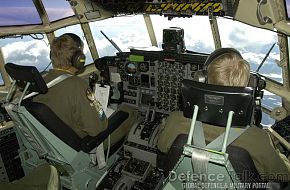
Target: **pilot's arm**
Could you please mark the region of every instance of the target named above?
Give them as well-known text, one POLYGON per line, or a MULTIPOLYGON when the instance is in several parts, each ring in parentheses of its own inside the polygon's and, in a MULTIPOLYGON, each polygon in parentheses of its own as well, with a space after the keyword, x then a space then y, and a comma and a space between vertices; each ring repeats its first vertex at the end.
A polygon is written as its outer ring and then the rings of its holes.
POLYGON ((87 85, 85 81, 78 80, 80 81, 75 84, 76 88, 76 92, 79 93, 74 97, 77 98, 73 101, 76 102, 75 109, 73 113, 80 130, 84 133, 90 136, 95 136, 97 135, 107 128, 108 122, 107 118, 104 113, 102 114, 96 110, 95 106, 91 104, 91 103, 88 99, 86 94, 86 90, 89 88, 88 83, 87 85))
POLYGON ((251 127, 243 134, 232 144, 239 146, 246 149, 251 155, 257 169, 262 177, 270 180, 277 181, 290 181, 290 163, 288 159, 277 150, 272 142, 272 140, 267 132, 257 127, 251 127))

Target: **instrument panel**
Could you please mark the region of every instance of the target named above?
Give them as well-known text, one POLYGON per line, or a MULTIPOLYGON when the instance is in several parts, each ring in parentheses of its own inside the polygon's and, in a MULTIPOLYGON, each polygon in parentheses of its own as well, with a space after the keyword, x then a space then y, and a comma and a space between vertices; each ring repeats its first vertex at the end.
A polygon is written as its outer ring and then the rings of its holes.
POLYGON ((119 52, 115 58, 115 65, 123 83, 124 102, 137 107, 140 109, 146 109, 151 106, 157 107, 157 111, 164 112, 170 112, 182 109, 181 108, 181 81, 184 79, 193 79, 194 74, 197 70, 202 69, 205 61, 208 55, 204 54, 182 53, 181 54, 175 53, 171 53, 160 51, 151 51, 135 50, 133 49, 129 52, 119 52))

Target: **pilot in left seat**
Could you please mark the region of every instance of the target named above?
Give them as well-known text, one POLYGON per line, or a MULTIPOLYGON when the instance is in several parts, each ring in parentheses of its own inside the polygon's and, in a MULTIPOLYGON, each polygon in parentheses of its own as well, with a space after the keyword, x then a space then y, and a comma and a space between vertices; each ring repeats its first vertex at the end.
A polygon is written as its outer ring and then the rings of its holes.
MULTIPOLYGON (((96 136, 107 128, 108 120, 104 112, 99 112, 95 107, 90 104, 91 102, 87 99, 86 91, 89 87, 89 85, 85 80, 75 75, 84 68, 85 60, 85 56, 83 52, 83 43, 79 36, 72 33, 66 33, 54 39, 51 45, 51 50, 50 55, 53 67, 44 78, 46 84, 61 75, 66 74, 70 74, 72 75, 49 89, 46 94, 41 94, 35 97, 33 101, 42 103, 46 105, 65 123, 74 130, 76 134, 82 138, 88 135, 91 136, 96 136)), ((129 117, 122 123, 120 127, 111 134, 111 145, 116 143, 128 134, 131 128, 137 117, 137 112, 133 109, 127 106, 121 105, 118 109, 129 113, 129 117)))

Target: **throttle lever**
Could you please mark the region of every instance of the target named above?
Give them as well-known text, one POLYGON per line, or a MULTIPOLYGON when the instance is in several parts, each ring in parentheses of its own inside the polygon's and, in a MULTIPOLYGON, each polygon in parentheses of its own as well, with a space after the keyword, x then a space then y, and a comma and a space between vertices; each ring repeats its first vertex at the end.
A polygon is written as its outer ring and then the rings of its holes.
POLYGON ((156 108, 157 107, 156 103, 154 103, 153 114, 152 112, 151 120, 149 121, 153 122, 155 120, 156 108))

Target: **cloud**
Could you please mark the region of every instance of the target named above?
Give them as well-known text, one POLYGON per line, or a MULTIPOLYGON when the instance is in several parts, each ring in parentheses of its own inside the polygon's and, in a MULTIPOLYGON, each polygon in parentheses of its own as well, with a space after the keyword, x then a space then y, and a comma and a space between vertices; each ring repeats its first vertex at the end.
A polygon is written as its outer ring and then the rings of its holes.
POLYGON ((139 16, 116 17, 112 19, 108 19, 100 21, 90 23, 90 25, 95 42, 97 48, 100 56, 110 55, 114 55, 117 51, 109 41, 101 34, 101 30, 106 34, 108 38, 112 40, 119 46, 122 51, 129 51, 130 48, 135 47, 146 47, 151 46, 151 44, 144 20, 143 15, 137 15, 139 16))
POLYGON ((282 74, 270 73, 261 73, 262 75, 269 78, 281 83, 283 83, 283 79, 282 74))
POLYGON ((262 73, 262 75, 270 78, 274 78, 277 79, 282 80, 282 75, 281 74, 271 73, 265 74, 267 73, 262 73))
POLYGON ((274 96, 276 95, 266 90, 264 90, 264 96, 274 96))
MULTIPOLYGON (((123 32, 128 33, 140 33, 144 35, 147 31, 143 16, 141 15, 135 15, 137 16, 132 16, 116 17, 103 20, 89 23, 90 26, 94 37, 100 38, 104 38, 100 31, 102 30, 106 35, 110 38, 117 36, 121 33, 123 32)), ((147 37, 146 36, 142 36, 145 37, 147 37)))
POLYGON ((198 51, 198 50, 205 53, 209 53, 213 51, 214 47, 214 43, 208 18, 207 16, 203 16, 187 18, 174 18, 170 21, 169 22, 168 18, 162 17, 155 15, 151 16, 151 17, 157 40, 157 41, 162 42, 163 29, 166 29, 170 27, 179 27, 184 29, 184 38, 187 49, 194 51, 198 51), (198 49, 193 49, 196 47, 198 49))
POLYGON ((272 44, 276 42, 277 42, 277 36, 274 32, 250 26, 240 22, 236 21, 232 21, 228 19, 224 18, 218 18, 217 21, 218 21, 219 29, 222 41, 224 42, 223 46, 234 46, 242 49, 250 45, 261 45, 272 44))
POLYGON ((282 106, 282 103, 280 102, 276 102, 272 104, 274 104, 274 105, 278 106, 282 106))
MULTIPOLYGON (((110 44, 104 40, 103 41, 104 37, 100 34, 100 30, 106 33, 109 38, 114 40, 116 44, 120 46, 124 50, 131 46, 136 47, 147 47, 151 45, 148 32, 147 31, 144 19, 142 15, 136 15, 138 16, 118 17, 94 22, 90 24, 93 35, 94 35, 98 50, 110 44)), ((185 35, 185 44, 188 50, 198 51, 190 48, 193 47, 199 47, 200 52, 205 52, 210 53, 214 48, 214 43, 212 37, 210 26, 208 19, 208 17, 204 16, 200 17, 184 18, 175 18, 171 21, 164 17, 161 17, 157 15, 152 15, 151 18, 154 30, 157 40, 159 47, 161 48, 162 41, 163 29, 171 27, 180 27, 184 29, 185 35), (192 25, 188 23, 195 23, 192 25)))
POLYGON ((49 48, 44 41, 38 40, 33 40, 25 42, 21 41, 15 42, 8 44, 3 47, 2 46, 4 57, 6 62, 10 62, 21 65, 28 65, 35 66, 39 69, 44 69, 49 63, 50 62, 49 57, 49 48))
POLYGON ((243 58, 247 60, 251 65, 254 64, 255 64, 259 65, 263 59, 264 55, 263 54, 259 54, 252 52, 246 52, 242 54, 243 58))
MULTIPOLYGON (((130 51, 130 48, 137 47, 135 48, 142 47, 149 47, 150 45, 150 40, 142 37, 145 36, 138 33, 134 33, 133 31, 131 32, 120 32, 118 35, 111 38, 118 46, 122 51, 126 52, 130 51)), ((101 57, 102 56, 111 55, 115 55, 116 52, 118 52, 114 47, 107 39, 103 38, 101 39, 95 38, 95 43, 97 47, 98 51, 101 57)))
POLYGON ((123 51, 129 51, 129 48, 132 47, 146 47, 150 46, 149 36, 144 38, 144 33, 143 35, 139 33, 135 33, 134 31, 128 32, 124 31, 120 33, 119 32, 118 36, 113 38, 113 39, 117 45, 118 44, 123 51))
MULTIPOLYGON (((116 17, 90 23, 96 46, 101 56, 108 55, 109 51, 116 52, 115 48, 101 35, 100 30, 102 30, 124 51, 129 51, 129 47, 146 47, 150 46, 150 42, 143 16, 141 14, 136 16, 116 17)), ((222 41, 224 46, 232 46, 241 50, 243 57, 250 63, 254 70, 256 69, 263 59, 268 49, 264 46, 277 40, 274 33, 266 30, 259 29, 234 21, 228 19, 218 18, 220 33, 222 41)), ((164 28, 175 27, 179 27, 184 28, 185 34, 185 46, 190 50, 209 53, 213 51, 214 47, 212 35, 209 22, 207 16, 202 16, 187 18, 175 18, 171 21, 164 17, 153 15, 151 18, 159 46, 161 47, 163 30, 164 28)), ((57 36, 67 32, 72 32, 77 34, 84 40, 84 36, 80 26, 78 25, 74 25, 56 31, 57 36)), ((271 53, 263 67, 268 70, 269 65, 276 65, 270 62, 273 62, 280 57, 278 50, 271 53)), ((90 57, 89 49, 87 43, 85 43, 84 52, 90 57)), ((61 13, 60 9, 52 9, 48 9, 53 13, 61 13)), ((63 15, 68 14, 64 10, 63 15)), ((29 53, 37 53, 37 50, 29 53)))

